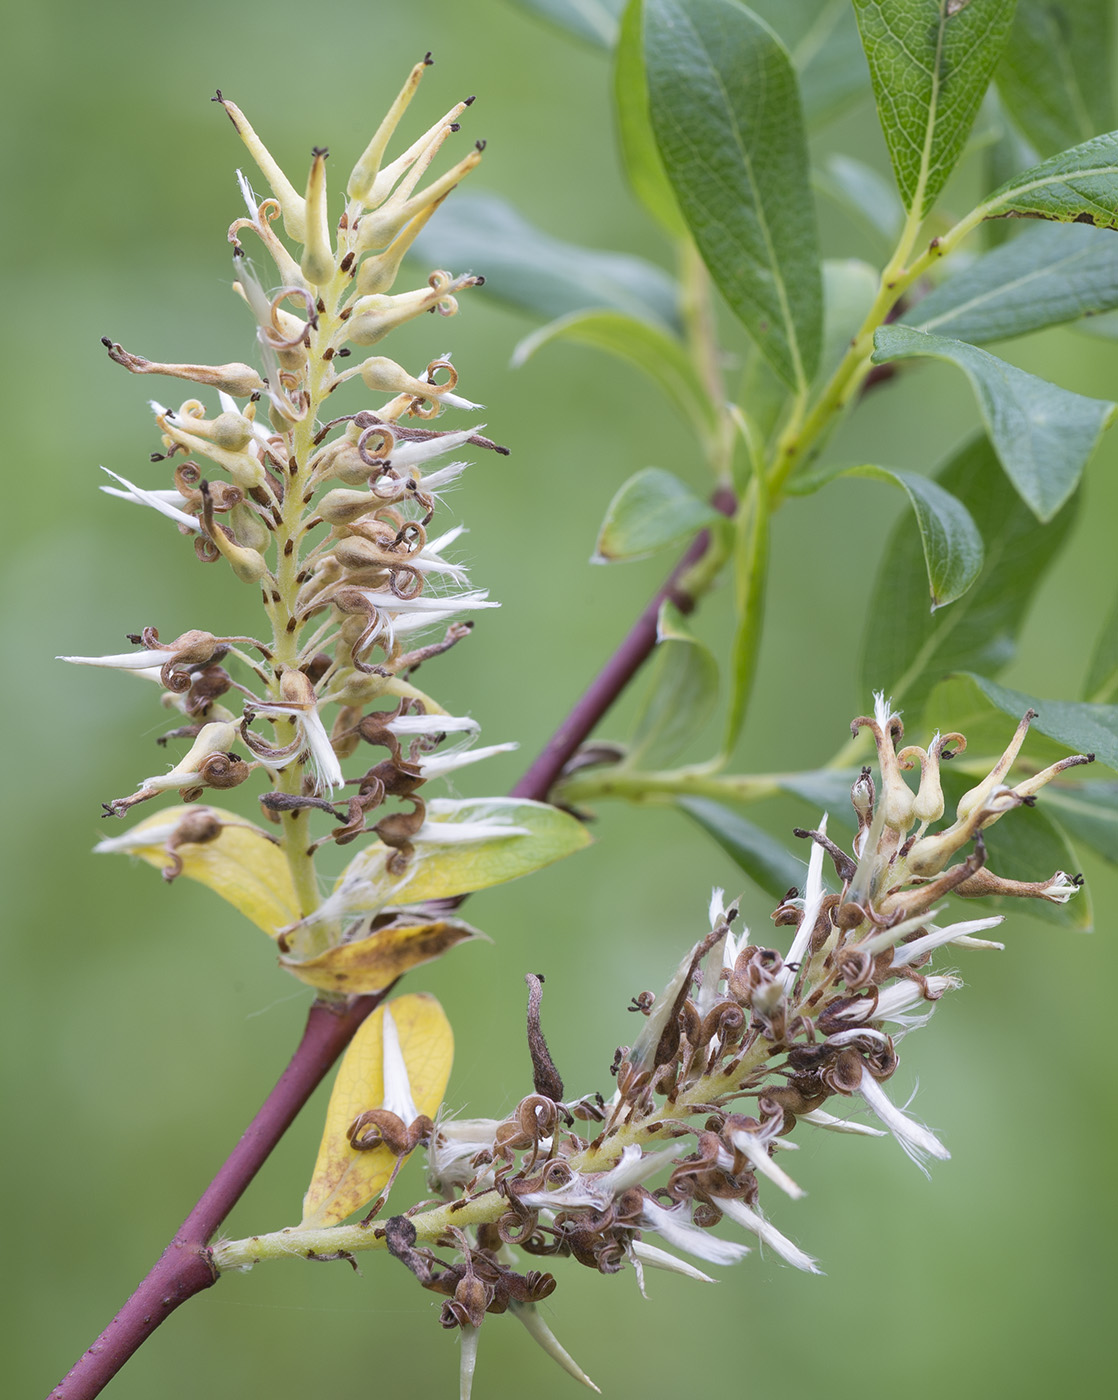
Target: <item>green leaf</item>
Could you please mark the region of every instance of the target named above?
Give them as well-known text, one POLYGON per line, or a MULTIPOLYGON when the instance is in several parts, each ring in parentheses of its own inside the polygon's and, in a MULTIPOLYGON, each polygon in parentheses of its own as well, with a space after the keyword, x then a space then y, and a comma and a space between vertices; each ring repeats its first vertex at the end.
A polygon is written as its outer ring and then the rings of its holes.
POLYGON ((867 57, 880 119, 898 187, 906 207, 922 218, 934 203, 959 158, 1010 29, 1016 0, 854 0, 854 8, 867 57))
MULTIPOLYGON (((1035 590, 1074 522, 1075 504, 1070 502, 1043 528, 1004 478, 988 440, 981 436, 964 445, 936 475, 936 482, 965 505, 985 542, 985 562, 976 584, 952 606, 929 615, 926 572, 916 522, 908 515, 900 521, 888 540, 868 608, 861 672, 864 693, 883 688, 915 721, 923 711, 930 691, 945 673, 959 669, 998 670, 1012 658, 1018 633, 1035 590)), ((955 724, 929 712, 931 722, 944 727, 955 724)))
POLYGON ((661 606, 658 622, 658 638, 650 690, 638 716, 626 762, 636 767, 648 768, 668 763, 680 753, 702 728, 713 712, 718 690, 718 666, 709 648, 689 631, 681 614, 669 601, 661 606))
POLYGON ((1113 0, 1018 0, 1016 18, 995 78, 1002 98, 1018 126, 1042 155, 1057 152, 1115 126, 1111 72, 1113 44, 1113 0))
POLYGON ((412 904, 474 892, 532 873, 590 844, 590 837, 584 826, 571 815, 547 804, 522 799, 501 797, 460 800, 433 799, 427 803, 427 819, 421 835, 415 838, 415 852, 401 876, 392 874, 387 867, 388 850, 379 840, 357 854, 348 864, 320 912, 320 920, 339 919, 352 913, 375 912, 389 905, 412 904))
POLYGON ((806 388, 818 363, 822 318, 821 283, 805 141, 795 74, 786 50, 770 29, 734 0, 644 0, 645 58, 653 127, 663 163, 683 214, 717 286, 783 380, 792 388, 806 388))
POLYGON ((754 0, 749 8, 772 27, 787 47, 798 73, 806 122, 811 127, 821 126, 869 89, 869 77, 854 15, 848 0, 754 0))
POLYGON ((601 528, 592 562, 605 563, 628 561, 646 557, 664 547, 687 538, 720 519, 718 512, 672 474, 650 466, 638 472, 624 483, 611 501, 601 528))
POLYGON ((1081 144, 1034 166, 1010 179, 983 202, 980 209, 984 218, 1024 216, 1067 222, 1091 223, 1099 227, 1118 228, 1118 132, 1112 131, 1081 144))
POLYGON ((782 900, 790 889, 802 887, 806 873, 806 862, 795 857, 783 844, 732 810, 712 800, 704 798, 682 798, 676 804, 713 838, 739 867, 767 894, 777 900, 782 900))
POLYGON ((769 545, 769 506, 767 490, 763 474, 754 474, 735 520, 734 567, 736 626, 731 662, 731 692, 722 751, 725 756, 732 751, 744 721, 755 677, 763 626, 769 545))
POLYGON ((872 167, 843 153, 831 154, 824 166, 814 172, 814 182, 817 187, 873 232, 879 235, 890 250, 895 246, 903 225, 904 211, 893 186, 872 167))
POLYGON ((486 293, 518 309, 551 319, 584 309, 607 308, 659 324, 673 331, 679 328, 677 284, 662 269, 638 257, 582 247, 562 241, 527 222, 509 203, 492 194, 457 194, 414 241, 413 253, 430 266, 474 269, 486 277, 486 293))
MULTIPOLYGON (((990 702, 969 672, 961 671, 952 674, 935 687, 925 709, 925 729, 934 726, 942 732, 959 731, 968 739, 965 755, 953 771, 965 770, 973 781, 989 771, 1002 755, 1024 710, 1009 719, 990 702)), ((1041 733, 1034 726, 1029 733, 1021 756, 1031 771, 1037 771, 1068 756, 1067 748, 1041 733)))
POLYGON ((574 37, 604 49, 611 49, 617 40, 618 22, 625 0, 510 0, 514 6, 542 19, 574 37))
POLYGON ((958 499, 934 481, 922 476, 871 465, 849 468, 845 475, 882 480, 896 485, 905 491, 912 506, 921 542, 931 596, 931 612, 960 598, 973 584, 981 571, 984 555, 982 538, 969 511, 958 499))
POLYGON ((518 368, 543 346, 558 340, 568 340, 613 354, 646 373, 664 392, 700 434, 709 433, 715 425, 714 410, 689 357, 677 339, 645 321, 614 311, 588 311, 571 313, 538 329, 519 342, 513 353, 512 364, 518 368))
POLYGON ((1118 700, 1118 597, 1111 608, 1095 646, 1084 687, 1084 699, 1091 702, 1108 703, 1118 700))
POLYGON ((904 317, 905 325, 977 345, 1027 334, 1051 326, 1118 308, 1118 240, 1112 232, 1071 224, 1039 224, 983 256, 931 292, 904 317))
POLYGON ((970 677, 990 702, 1005 714, 1018 718, 1029 708, 1038 712, 1031 728, 1050 737, 1073 752, 1094 754, 1098 760, 1118 771, 1118 705, 1063 701, 1041 700, 1022 692, 1005 687, 974 673, 967 672, 970 677))
POLYGON ((1112 864, 1118 864, 1118 782, 1104 781, 1069 783, 1058 780, 1044 789, 1040 799, 1049 813, 1078 841, 1096 851, 1112 864))
POLYGON ((970 344, 898 325, 881 326, 875 334, 874 363, 926 356, 944 360, 962 370, 970 380, 984 422, 1005 471, 1040 521, 1048 521, 1073 493, 1088 460, 1118 406, 1110 402, 1085 397, 1046 382, 970 344))
POLYGON ((642 0, 630 0, 622 19, 620 36, 616 51, 614 77, 614 95, 620 147, 627 175, 635 194, 672 239, 687 238, 689 234, 661 161, 652 130, 643 52, 642 25, 642 0))

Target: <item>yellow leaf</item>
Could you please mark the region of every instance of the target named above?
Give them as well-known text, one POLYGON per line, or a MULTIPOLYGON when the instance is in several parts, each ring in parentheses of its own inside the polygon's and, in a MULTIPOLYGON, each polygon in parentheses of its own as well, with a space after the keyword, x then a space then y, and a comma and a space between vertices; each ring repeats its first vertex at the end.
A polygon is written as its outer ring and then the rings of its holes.
POLYGON ((416 849, 403 875, 394 878, 386 869, 387 849, 379 841, 359 853, 341 875, 328 902, 339 914, 380 909, 388 904, 415 903, 473 892, 529 874, 591 844, 586 826, 566 812, 547 804, 517 798, 487 798, 456 801, 437 799, 427 803, 427 821, 415 841, 416 849))
POLYGON ((100 841, 94 851, 134 854, 164 872, 173 871, 181 861, 180 874, 208 886, 271 936, 300 918, 300 913, 287 862, 279 845, 261 829, 236 814, 219 808, 193 804, 166 809, 143 821, 122 836, 100 841))
POLYGON ((361 994, 382 990, 407 970, 437 958, 461 941, 481 936, 476 929, 460 921, 445 920, 420 924, 406 921, 381 928, 365 937, 350 940, 304 962, 281 956, 280 964, 310 986, 329 991, 361 994))
POLYGON ((336 1225, 374 1199, 389 1182, 398 1161, 385 1145, 358 1152, 350 1144, 346 1133, 355 1119, 367 1110, 384 1107, 396 1113, 399 1089, 395 1047, 390 1041, 386 1056, 385 1018, 390 1015, 404 1066, 410 1098, 417 1112, 433 1119, 443 1099, 453 1057, 453 1033, 439 1002, 428 994, 408 994, 374 1011, 359 1028, 342 1061, 327 1110, 326 1124, 311 1182, 304 1199, 303 1229, 336 1225), (388 1095, 385 1083, 386 1058, 388 1062, 388 1095))

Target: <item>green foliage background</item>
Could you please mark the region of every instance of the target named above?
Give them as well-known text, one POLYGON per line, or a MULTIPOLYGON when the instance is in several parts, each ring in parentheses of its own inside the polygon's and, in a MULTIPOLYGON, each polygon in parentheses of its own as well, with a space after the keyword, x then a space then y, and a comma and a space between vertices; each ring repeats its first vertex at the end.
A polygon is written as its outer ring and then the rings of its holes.
MULTIPOLYGON (((144 401, 172 388, 125 377, 103 356, 101 334, 165 360, 252 358, 249 318, 229 292, 224 227, 240 211, 232 171, 246 156, 210 94, 219 85, 243 107, 298 184, 311 144, 330 144, 338 184, 412 62, 430 48, 437 58, 416 105, 429 121, 468 91, 480 94, 461 139, 490 141, 472 188, 499 192, 557 237, 665 260, 666 248, 627 192, 616 158, 604 55, 568 42, 503 0, 307 7, 282 0, 152 5, 59 1, 23 10, 6 82, 5 445, 4 655, 7 661, 4 1076, 5 1368, 13 1396, 44 1393, 103 1325, 158 1252, 264 1095, 298 1036, 308 996, 275 967, 268 943, 200 888, 164 887, 151 869, 92 858, 100 803, 161 766, 154 692, 115 674, 63 669, 52 655, 120 650, 125 631, 251 627, 251 592, 196 564, 187 541, 98 492, 98 462, 145 482, 154 439, 144 401)), ((924 1396, 1098 1392, 1112 1375, 1115 1118, 1113 992, 1118 976, 1118 880, 1088 858, 1098 932, 1080 936, 1012 915, 1004 954, 967 957, 966 987, 902 1048, 901 1081, 921 1086, 916 1108, 955 1154, 926 1183, 893 1143, 800 1134, 805 1202, 769 1201, 776 1223, 819 1257, 829 1276, 814 1279, 757 1254, 708 1287, 653 1273, 646 1303, 629 1275, 606 1280, 559 1260, 550 1323, 603 1390, 619 1398, 723 1385, 737 1393, 924 1396)), ((532 326, 473 292, 454 323, 422 319, 384 347, 413 368, 448 348, 510 458, 480 460, 450 501, 468 524, 474 579, 505 604, 425 680, 448 706, 476 714, 489 742, 518 738, 523 753, 466 774, 463 794, 507 788, 614 644, 663 571, 657 562, 606 570, 586 563, 610 495, 637 468, 663 465, 704 489, 686 435, 637 375, 606 358, 561 345, 509 373, 511 347, 532 326)), ((614 1046, 633 1037, 624 1006, 634 992, 659 985, 702 925, 710 884, 741 885, 727 858, 680 815, 603 805, 594 849, 526 882, 473 897, 468 916, 493 936, 408 980, 442 997, 459 1041, 449 1101, 471 1115, 507 1112, 527 1088, 523 972, 547 973, 546 1026, 569 1087, 605 1087, 614 1046)), ((457 1340, 437 1327, 437 1304, 387 1259, 367 1258, 362 1273, 291 1262, 228 1279, 177 1314, 112 1386, 118 1399, 455 1392, 457 1340)), ((902 499, 870 481, 843 481, 781 513, 775 525, 772 607, 740 766, 768 771, 823 763, 870 699, 857 691, 857 657, 874 566, 902 499)), ((1041 695, 1075 697, 1115 589, 1118 441, 1111 433, 1087 473, 1086 508, 1032 615, 1007 684, 1041 695)), ((843 456, 927 471, 978 423, 962 378, 932 364, 877 390, 840 441, 843 456)), ((299 1120, 228 1224, 236 1236, 295 1222, 321 1128, 323 1094, 299 1120)), ((1019 365, 1087 395, 1118 395, 1118 351, 1103 340, 1059 330, 1000 350, 1019 365)), ((475 1395, 575 1393, 510 1318, 486 1323, 475 1395)), ((821 138, 889 171, 883 143, 868 101, 821 138)), ((820 224, 828 256, 861 253, 859 234, 827 205, 820 224)), ((791 801, 748 814, 781 835, 813 813, 791 801)), ((729 612, 717 596, 704 612, 703 634, 725 644, 729 612)), ((751 888, 744 902, 754 929, 765 929, 770 901, 751 888)), ((947 191, 954 209, 978 191, 963 173, 947 191)))

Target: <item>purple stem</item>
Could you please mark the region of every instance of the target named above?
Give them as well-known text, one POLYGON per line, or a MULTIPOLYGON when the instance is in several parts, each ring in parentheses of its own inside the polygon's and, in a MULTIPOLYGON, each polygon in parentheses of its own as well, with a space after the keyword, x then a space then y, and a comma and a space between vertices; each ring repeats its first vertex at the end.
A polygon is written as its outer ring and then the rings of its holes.
MULTIPOLYGON (((697 601, 681 588, 682 579, 707 551, 710 541, 709 532, 703 531, 694 540, 665 583, 639 616, 627 635, 554 733, 532 765, 513 789, 511 796, 544 801, 566 765, 628 684, 655 646, 659 611, 664 601, 669 600, 684 614, 692 613, 697 601)), ((712 498, 712 505, 724 515, 732 516, 737 505, 733 492, 721 487, 712 498)))
MULTIPOLYGON (((291 1123, 366 1018, 392 988, 358 998, 343 1010, 317 1003, 311 1006, 303 1036, 284 1072, 239 1141, 144 1280, 98 1338, 51 1393, 50 1400, 93 1400, 155 1329, 183 1302, 217 1282, 208 1242, 236 1204, 291 1123)), ((513 789, 512 796, 543 801, 575 752, 623 690, 655 646, 657 617, 663 601, 670 600, 684 613, 692 612, 696 601, 680 587, 683 577, 709 548, 709 533, 701 533, 528 771, 513 789)), ((736 505, 731 491, 719 490, 712 503, 725 515, 731 515, 736 505)))
POLYGON ((366 1017, 387 996, 387 991, 361 997, 342 1010, 317 1003, 310 1008, 304 1034, 290 1061, 254 1119, 147 1276, 112 1321, 51 1394, 51 1400, 92 1400, 150 1335, 181 1303, 215 1283, 219 1276, 211 1266, 208 1242, 233 1208, 289 1126, 366 1017))

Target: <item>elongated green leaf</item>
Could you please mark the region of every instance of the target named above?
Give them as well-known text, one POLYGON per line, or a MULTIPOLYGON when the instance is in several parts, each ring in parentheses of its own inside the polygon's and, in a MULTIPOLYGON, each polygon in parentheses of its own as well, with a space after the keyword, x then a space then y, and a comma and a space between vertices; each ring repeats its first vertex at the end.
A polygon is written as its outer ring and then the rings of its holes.
MULTIPOLYGON (((973 587, 951 607, 929 615, 926 574, 915 520, 903 517, 888 541, 868 609, 861 674, 864 693, 883 688, 914 722, 922 712, 931 689, 946 672, 961 669, 997 670, 1013 658, 1016 636, 1035 590, 1075 519, 1071 501, 1043 528, 1009 485, 986 438, 980 437, 967 444, 936 474, 936 482, 962 502, 975 522, 985 544, 985 564, 973 587)), ((929 722, 944 728, 959 727, 954 719, 929 712, 929 722)))
POLYGON ((807 386, 817 365, 821 332, 821 286, 805 141, 795 74, 785 48, 770 29, 734 0, 644 0, 645 59, 653 126, 663 163, 686 221, 719 289, 784 381, 793 388, 807 386))
POLYGON ((512 363, 518 368, 543 346, 557 340, 567 340, 592 347, 617 356, 643 371, 660 387, 700 434, 710 431, 714 424, 714 410, 688 356, 677 339, 650 323, 614 311, 588 311, 571 313, 540 328, 523 339, 515 348, 512 363))
POLYGON ((810 127, 820 126, 869 90, 870 81, 854 15, 848 0, 754 0, 749 8, 772 27, 787 47, 799 75, 805 118, 810 127))
POLYGON ((1017 216, 1035 217, 1064 222, 1081 222, 1107 228, 1118 228, 1118 132, 1112 131, 1063 152, 1011 178, 984 201, 981 207, 986 218, 1017 216))
POLYGON ((1033 696, 1000 685, 980 675, 968 672, 971 678, 990 702, 1007 715, 1019 717, 1030 707, 1038 713, 1031 727, 1074 752, 1094 754, 1098 760, 1118 771, 1118 705, 1048 700, 1040 700, 1033 696))
POLYGON ((1071 224, 1043 224, 1029 229, 985 255, 934 290, 908 313, 904 322, 918 329, 977 345, 1018 336, 1083 317, 1094 316, 1118 307, 1118 240, 1112 232, 1071 224))
POLYGON ((638 198, 672 238, 685 238, 689 235, 659 155, 652 129, 644 64, 642 30, 642 0, 631 0, 624 12, 616 51, 614 75, 614 97, 620 147, 630 183, 638 198))
POLYGON ((509 0, 514 6, 544 20, 574 37, 604 49, 611 49, 617 40, 618 22, 625 0, 509 0))
POLYGON ((960 598, 973 584, 981 571, 984 555, 982 538, 970 513, 964 505, 935 481, 912 473, 900 472, 874 465, 851 468, 846 474, 891 482, 904 490, 913 509, 924 557, 931 596, 931 612, 960 598))
POLYGON ((1017 490, 1041 521, 1049 521, 1074 491, 1087 462, 1118 406, 1107 401, 1088 398, 1054 386, 972 345, 903 326, 883 326, 875 333, 875 364, 913 357, 930 356, 953 364, 968 376, 989 435, 1002 464, 1017 490))
POLYGON ((782 900, 790 889, 802 888, 806 872, 806 861, 799 860, 780 842, 732 810, 712 800, 704 798, 683 798, 676 805, 714 838, 736 864, 767 894, 777 900, 782 900))
POLYGON ((639 559, 691 536, 720 518, 718 513, 672 474, 650 466, 637 473, 625 482, 611 501, 601 528, 592 562, 607 563, 639 559))
POLYGON ((1010 30, 1015 0, 854 0, 854 8, 868 62, 880 119, 897 183, 906 207, 922 217, 931 208, 959 158, 1010 30))
POLYGON ((763 474, 755 474, 737 516, 734 555, 736 626, 730 673, 731 690, 722 752, 727 755, 732 751, 744 721, 755 677, 763 624, 769 548, 769 501, 763 474))
POLYGON ((678 755, 703 727, 713 711, 718 690, 718 666, 709 648, 689 631, 681 614, 668 601, 661 608, 658 624, 658 641, 650 689, 636 722, 627 762, 637 767, 648 768, 668 763, 678 755))
POLYGON ((1111 70, 1113 43, 1113 0, 1018 0, 1015 22, 996 74, 999 91, 1014 120, 1042 155, 1057 152, 1115 126, 1111 70))
POLYGON ((894 187, 871 166, 844 154, 833 154, 814 174, 814 184, 843 208, 880 237, 890 250, 896 245, 904 219, 904 211, 894 187))
POLYGON ((1095 646, 1084 687, 1083 699, 1097 703, 1111 703, 1118 700, 1118 597, 1111 608, 1095 646))
MULTIPOLYGON (((1080 871, 1080 862, 1058 820, 1047 805, 1048 791, 1043 790, 1034 809, 1026 807, 1016 809, 982 832, 987 850, 987 868, 1004 879, 1027 882, 1046 881, 1059 871, 1072 876, 1080 871)), ((1092 928, 1093 912, 1089 891, 1083 888, 1065 904, 1051 903, 1043 899, 1002 896, 967 899, 951 905, 951 917, 982 917, 989 911, 1003 913, 1012 917, 1021 913, 1061 927, 1087 932, 1092 928)), ((944 777, 944 788, 949 807, 953 807, 969 783, 951 774, 944 777)))
POLYGON ((519 309, 550 319, 589 308, 609 308, 673 329, 679 329, 677 284, 662 269, 638 257, 582 247, 562 241, 529 223, 509 203, 491 194, 459 194, 442 209, 415 241, 412 252, 430 266, 474 269, 485 276, 487 293, 519 309))
MULTIPOLYGON (((937 726, 942 732, 959 731, 968 739, 965 755, 952 772, 965 770, 973 781, 989 771, 1002 755, 1025 708, 1011 718, 992 705, 969 671, 959 671, 951 674, 934 688, 925 710, 925 731, 937 726)), ((1035 772, 1068 756, 1068 748, 1042 733, 1034 726, 1030 729, 1021 754, 1022 763, 1035 772)))
POLYGON ((1042 799, 1046 809, 1070 835, 1082 845, 1089 846, 1112 864, 1118 864, 1118 782, 1104 780, 1078 783, 1053 782, 1044 790, 1042 799))
POLYGON ((427 802, 427 821, 414 839, 415 852, 400 875, 392 872, 387 863, 391 853, 379 840, 358 853, 349 863, 317 916, 319 921, 340 920, 353 913, 375 912, 389 905, 415 904, 477 891, 532 873, 590 844, 590 836, 583 825, 567 813, 546 804, 512 797, 453 800, 437 799, 427 802))

